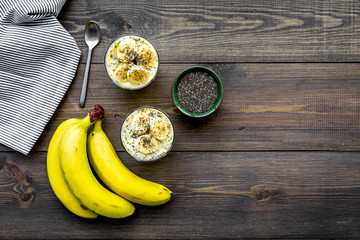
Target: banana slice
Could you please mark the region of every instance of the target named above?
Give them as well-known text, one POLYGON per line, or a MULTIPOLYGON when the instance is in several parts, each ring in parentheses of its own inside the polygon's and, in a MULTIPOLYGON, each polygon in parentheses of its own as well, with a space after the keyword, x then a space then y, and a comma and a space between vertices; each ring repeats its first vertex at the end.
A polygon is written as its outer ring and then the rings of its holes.
POLYGON ((140 135, 144 134, 149 130, 150 126, 150 118, 148 114, 143 112, 139 112, 141 113, 137 113, 133 118, 132 127, 134 133, 138 135, 140 135))
POLYGON ((149 81, 149 75, 147 71, 143 67, 135 65, 133 65, 129 71, 127 73, 127 77, 129 81, 132 86, 141 86, 145 84, 149 81))
POLYGON ((115 80, 121 83, 123 83, 128 82, 128 78, 127 76, 128 72, 131 68, 131 65, 126 63, 121 63, 123 64, 118 65, 114 71, 114 76, 115 80))
POLYGON ((149 154, 154 152, 158 150, 159 145, 158 142, 153 136, 149 135, 144 135, 140 137, 139 138, 137 144, 137 148, 139 152, 146 154, 149 154))
POLYGON ((150 130, 153 136, 158 140, 162 141, 166 139, 168 135, 169 131, 169 123, 162 119, 156 119, 156 121, 152 124, 150 126, 150 130))
POLYGON ((144 67, 144 68, 149 70, 153 68, 156 65, 157 61, 157 57, 155 53, 146 45, 140 45, 137 52, 137 59, 136 57, 137 63, 138 65, 144 67))
POLYGON ((117 48, 117 57, 120 61, 125 62, 130 62, 136 58, 137 52, 136 54, 137 45, 136 41, 130 38, 129 38, 122 40, 119 44, 117 48))
POLYGON ((107 63, 109 68, 112 71, 116 71, 114 70, 118 67, 119 63, 117 56, 117 51, 116 53, 117 48, 113 48, 110 52, 109 54, 108 61, 107 63))

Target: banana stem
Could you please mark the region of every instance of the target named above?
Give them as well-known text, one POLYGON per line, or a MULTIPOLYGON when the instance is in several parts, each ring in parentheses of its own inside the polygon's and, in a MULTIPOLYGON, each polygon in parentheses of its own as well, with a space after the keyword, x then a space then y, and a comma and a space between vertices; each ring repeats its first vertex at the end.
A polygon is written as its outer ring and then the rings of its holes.
POLYGON ((94 122, 98 120, 100 120, 104 118, 104 110, 100 105, 96 104, 94 108, 89 112, 90 118, 90 122, 94 122))

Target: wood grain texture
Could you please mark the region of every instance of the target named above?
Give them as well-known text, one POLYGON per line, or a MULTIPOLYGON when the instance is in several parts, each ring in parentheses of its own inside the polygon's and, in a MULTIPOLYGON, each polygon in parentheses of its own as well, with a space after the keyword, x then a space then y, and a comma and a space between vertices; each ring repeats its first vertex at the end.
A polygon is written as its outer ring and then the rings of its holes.
POLYGON ((359 19, 360 3, 356 0, 343 1, 339 0, 329 1, 316 0, 288 1, 274 1, 230 0, 209 1, 205 0, 189 1, 120 1, 116 0, 92 1, 78 0, 67 2, 60 16, 60 21, 75 39, 84 54, 81 62, 85 62, 86 48, 83 35, 86 22, 91 19, 98 21, 102 31, 102 40, 94 52, 93 61, 99 63, 103 62, 106 49, 114 39, 123 34, 139 34, 151 40, 157 48, 162 61, 167 63, 232 62, 360 62, 360 23, 359 19))
POLYGON ((16 153, 0 153, 0 235, 7 238, 48 239, 88 238, 99 239, 183 239, 184 237, 192 239, 209 238, 217 239, 223 238, 356 238, 360 233, 360 194, 360 170, 359 153, 310 152, 242 152, 208 153, 191 152, 172 153, 157 163, 151 164, 142 164, 131 159, 120 151, 119 156, 128 167, 137 174, 145 178, 162 183, 174 191, 174 198, 164 206, 152 208, 136 205, 136 212, 132 217, 121 220, 113 220, 102 218, 92 221, 79 218, 67 211, 56 198, 51 189, 46 174, 46 153, 33 153, 26 157, 16 153), (24 192, 28 193, 29 197, 24 197, 24 192))
MULTIPOLYGON (((185 116, 176 109, 171 97, 171 89, 173 81, 179 73, 190 65, 168 64, 161 65, 159 74, 155 82, 145 89, 137 91, 126 91, 115 86, 107 76, 102 64, 94 64, 91 70, 86 105, 84 109, 79 108, 78 104, 84 70, 84 65, 80 66, 78 74, 59 108, 49 123, 35 147, 34 151, 46 151, 51 137, 57 126, 63 121, 71 117, 82 118, 96 103, 105 107, 106 115, 103 126, 117 150, 123 150, 120 143, 120 128, 123 118, 134 108, 147 105, 158 107, 166 111, 174 123, 176 134, 176 142, 173 151, 217 151, 282 150, 309 150, 360 151, 360 80, 360 64, 216 64, 206 65, 218 73, 222 79, 224 87, 224 97, 219 109, 212 115, 203 119, 192 119, 185 116)), ((9 150, 1 145, 0 150, 9 150)))

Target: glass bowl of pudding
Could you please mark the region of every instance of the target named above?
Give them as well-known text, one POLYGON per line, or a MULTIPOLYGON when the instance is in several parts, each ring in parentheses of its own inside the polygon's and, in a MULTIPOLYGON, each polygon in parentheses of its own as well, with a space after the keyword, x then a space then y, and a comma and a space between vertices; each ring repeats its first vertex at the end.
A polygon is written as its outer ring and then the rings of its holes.
POLYGON ((124 89, 131 90, 136 90, 141 89, 149 85, 157 76, 159 67, 159 56, 157 51, 153 44, 148 40, 142 37, 134 35, 126 35, 117 39, 111 43, 105 55, 105 68, 108 75, 114 84, 124 89))
POLYGON ((166 156, 171 150, 174 144, 174 127, 169 117, 165 112, 158 108, 147 106, 137 108, 128 114, 123 121, 120 132, 121 140, 122 145, 126 152, 135 159, 142 162, 154 162, 166 156))

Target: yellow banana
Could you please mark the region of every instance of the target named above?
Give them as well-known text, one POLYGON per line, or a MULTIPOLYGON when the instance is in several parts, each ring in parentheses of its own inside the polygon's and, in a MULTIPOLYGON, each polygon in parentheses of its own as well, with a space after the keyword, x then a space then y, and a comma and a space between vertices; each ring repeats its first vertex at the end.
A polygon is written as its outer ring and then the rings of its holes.
POLYGON ((153 206, 164 204, 170 200, 172 193, 170 190, 163 185, 146 180, 138 176, 129 170, 121 161, 115 151, 110 141, 103 130, 101 125, 102 121, 100 120, 95 123, 94 127, 90 132, 88 136, 88 152, 90 161, 97 174, 108 187, 116 193, 133 202, 144 205, 153 206))
POLYGON ((60 144, 60 163, 66 180, 70 189, 79 200, 89 209, 103 216, 113 218, 123 218, 132 215, 135 209, 133 205, 123 198, 111 192, 102 186, 96 179, 91 170, 87 155, 87 136, 88 128, 96 121, 103 118, 104 111, 101 106, 96 105, 94 109, 84 118, 78 123, 66 130, 61 139, 60 144))
POLYGON ((97 214, 89 210, 84 206, 81 203, 73 194, 68 187, 64 178, 63 173, 60 166, 59 151, 59 146, 61 138, 64 132, 70 127, 76 123, 77 123, 81 120, 73 118, 74 119, 69 119, 61 123, 56 130, 49 144, 47 156, 47 171, 50 184, 54 192, 57 197, 68 210, 81 217, 88 218, 96 218, 97 214))

